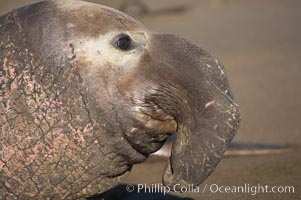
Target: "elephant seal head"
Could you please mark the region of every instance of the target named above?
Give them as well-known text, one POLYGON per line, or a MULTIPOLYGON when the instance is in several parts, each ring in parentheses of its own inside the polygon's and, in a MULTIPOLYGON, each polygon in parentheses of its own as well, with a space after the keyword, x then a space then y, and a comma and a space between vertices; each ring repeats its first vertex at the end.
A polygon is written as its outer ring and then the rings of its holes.
POLYGON ((170 134, 176 134, 176 141, 172 149, 172 154, 162 181, 168 186, 193 184, 197 185, 206 179, 215 168, 221 158, 226 147, 232 139, 239 125, 239 111, 228 84, 224 68, 219 61, 197 46, 178 36, 153 33, 136 20, 118 11, 102 6, 80 1, 46 1, 15 10, 0 18, 0 82, 1 86, 0 101, 0 150, 1 192, 5 198, 68 199, 87 197, 104 192, 118 183, 133 164, 143 162, 149 154, 159 149, 170 134))

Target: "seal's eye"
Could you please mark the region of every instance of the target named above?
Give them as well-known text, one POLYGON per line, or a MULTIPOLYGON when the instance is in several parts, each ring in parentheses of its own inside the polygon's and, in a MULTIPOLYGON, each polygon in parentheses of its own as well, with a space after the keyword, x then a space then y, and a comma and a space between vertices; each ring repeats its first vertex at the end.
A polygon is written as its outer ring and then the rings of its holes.
POLYGON ((116 47, 124 51, 127 51, 131 49, 131 38, 127 35, 120 35, 117 41, 116 42, 116 47))

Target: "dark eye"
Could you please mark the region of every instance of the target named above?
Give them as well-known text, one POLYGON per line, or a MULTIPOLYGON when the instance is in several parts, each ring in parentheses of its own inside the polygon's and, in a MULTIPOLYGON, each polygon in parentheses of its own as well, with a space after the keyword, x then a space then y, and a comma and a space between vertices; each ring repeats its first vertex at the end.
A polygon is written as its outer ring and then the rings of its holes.
POLYGON ((121 35, 116 42, 116 47, 124 51, 127 51, 131 49, 131 38, 127 35, 121 35))

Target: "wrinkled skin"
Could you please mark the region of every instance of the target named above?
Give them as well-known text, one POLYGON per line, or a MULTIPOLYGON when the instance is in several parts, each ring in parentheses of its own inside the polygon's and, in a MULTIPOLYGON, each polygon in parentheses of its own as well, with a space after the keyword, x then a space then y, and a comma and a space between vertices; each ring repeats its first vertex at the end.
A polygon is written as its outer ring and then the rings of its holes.
POLYGON ((99 194, 118 184, 131 168, 133 164, 143 162, 149 154, 159 149, 169 135, 176 133, 177 138, 172 150, 172 154, 163 178, 164 185, 172 186, 179 183, 183 186, 190 184, 197 185, 204 181, 216 167, 226 147, 232 139, 239 125, 239 111, 228 84, 224 69, 221 63, 199 47, 180 37, 154 33, 148 30, 138 21, 118 11, 105 7, 83 2, 59 1, 49 1, 28 6, 11 12, 0 18, 0 186, 2 199, 79 199, 99 194), (116 47, 116 41, 121 33, 126 34, 130 37, 133 45, 130 50, 124 51, 116 47))

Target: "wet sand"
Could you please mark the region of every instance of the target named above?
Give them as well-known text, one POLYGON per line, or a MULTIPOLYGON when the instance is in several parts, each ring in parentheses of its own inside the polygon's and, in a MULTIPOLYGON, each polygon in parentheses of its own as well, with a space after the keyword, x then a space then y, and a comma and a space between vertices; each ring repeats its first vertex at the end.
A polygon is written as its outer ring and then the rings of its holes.
MULTIPOLYGON (((174 195, 182 198, 203 199, 221 200, 226 199, 240 200, 243 199, 277 199, 281 200, 288 199, 300 199, 301 195, 300 191, 301 169, 301 158, 300 160, 301 149, 279 154, 273 154, 262 156, 239 156, 225 157, 218 166, 216 170, 204 183, 199 186, 200 191, 180 194, 181 193, 167 193, 170 195, 174 195), (294 186, 295 193, 257 193, 250 187, 254 186, 258 186, 258 184, 262 186, 294 186), (233 187, 242 186, 249 189, 249 192, 245 193, 227 193, 215 192, 217 187, 213 184, 220 186, 228 186, 233 187), (205 191, 203 194, 204 187, 206 187, 205 191)), ((129 177, 125 184, 143 184, 145 183, 151 186, 151 184, 160 183, 162 173, 163 173, 167 160, 151 158, 148 162, 134 167, 133 172, 129 177)), ((124 193, 123 197, 132 196, 136 198, 128 198, 129 199, 147 199, 148 191, 147 194, 139 193, 136 191, 135 195, 129 193, 123 188, 124 193)), ((162 194, 156 199, 165 200, 170 198, 170 197, 162 194)), ((116 200, 127 199, 127 198, 115 198, 116 200)))

